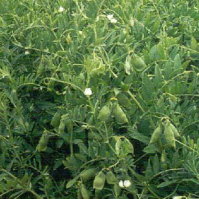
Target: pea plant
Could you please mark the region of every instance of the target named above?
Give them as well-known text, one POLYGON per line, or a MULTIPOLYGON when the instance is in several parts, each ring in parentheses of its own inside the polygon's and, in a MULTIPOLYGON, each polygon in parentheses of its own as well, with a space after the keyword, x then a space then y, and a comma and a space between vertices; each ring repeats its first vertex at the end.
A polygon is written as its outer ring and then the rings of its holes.
POLYGON ((119 0, 57 0, 53 1, 47 0, 10 0, 0 2, 0 198, 21 199, 74 199, 130 199, 171 198, 178 199, 199 197, 198 185, 199 181, 199 75, 199 5, 198 1, 172 0, 119 0))

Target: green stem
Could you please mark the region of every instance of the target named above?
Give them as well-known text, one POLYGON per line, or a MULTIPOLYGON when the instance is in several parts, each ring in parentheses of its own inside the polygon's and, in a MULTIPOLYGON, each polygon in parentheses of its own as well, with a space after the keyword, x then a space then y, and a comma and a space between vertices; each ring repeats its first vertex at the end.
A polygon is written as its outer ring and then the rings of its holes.
POLYGON ((70 155, 73 156, 73 130, 69 133, 71 133, 70 138, 70 155))
POLYGON ((133 94, 128 90, 127 92, 131 97, 137 105, 141 110, 144 114, 145 111, 141 105, 137 100, 133 94))
POLYGON ((149 192, 155 196, 156 198, 161 199, 158 195, 151 190, 149 186, 147 187, 149 191, 149 192))

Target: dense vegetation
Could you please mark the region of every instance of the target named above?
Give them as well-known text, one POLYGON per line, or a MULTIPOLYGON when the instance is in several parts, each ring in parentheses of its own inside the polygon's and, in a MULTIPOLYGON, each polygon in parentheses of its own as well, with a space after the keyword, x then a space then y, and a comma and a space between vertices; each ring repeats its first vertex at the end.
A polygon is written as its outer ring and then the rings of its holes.
POLYGON ((184 198, 199 198, 199 43, 199 2, 191 0, 59 0, 0 0, 0 198, 9 199, 75 199, 128 199, 171 198, 175 196, 184 196, 184 198))

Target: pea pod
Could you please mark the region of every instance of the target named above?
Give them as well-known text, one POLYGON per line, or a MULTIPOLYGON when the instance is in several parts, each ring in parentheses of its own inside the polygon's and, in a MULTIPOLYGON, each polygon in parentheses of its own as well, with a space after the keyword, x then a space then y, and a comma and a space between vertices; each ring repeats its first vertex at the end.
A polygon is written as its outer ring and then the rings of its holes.
POLYGON ((174 147, 176 147, 175 142, 175 138, 174 133, 170 125, 169 126, 169 122, 168 121, 165 125, 164 134, 165 139, 167 144, 168 144, 168 146, 176 148, 174 147))
POLYGON ((80 175, 80 176, 83 181, 87 181, 94 177, 97 171, 97 169, 95 168, 90 168, 88 169, 87 169, 81 172, 80 175))
POLYGON ((58 131, 60 135, 64 133, 65 131, 65 123, 62 121, 61 120, 58 131))
POLYGON ((159 140, 161 139, 162 132, 162 128, 160 124, 158 126, 154 131, 152 135, 150 140, 150 144, 155 143, 159 140))
POLYGON ((113 108, 113 113, 117 122, 120 124, 128 123, 128 120, 126 115, 122 109, 119 105, 120 104, 116 103, 114 109, 113 108))
POLYGON ((38 144, 36 148, 37 150, 37 151, 41 152, 42 151, 46 151, 49 138, 49 137, 48 133, 44 132, 42 135, 42 137, 40 139, 38 144))
POLYGON ((180 137, 180 135, 178 131, 175 126, 171 123, 170 124, 169 123, 170 127, 174 133, 175 138, 180 137))
POLYGON ((104 105, 100 111, 98 117, 99 120, 104 121, 108 121, 111 115, 112 109, 112 105, 113 104, 109 103, 105 105, 104 105))
POLYGON ((93 188, 98 190, 102 190, 104 186, 106 177, 104 173, 102 172, 104 171, 102 171, 97 174, 99 175, 96 175, 93 183, 93 188))
POLYGON ((80 187, 81 194, 83 198, 84 199, 90 199, 90 195, 88 191, 85 186, 86 185, 81 184, 80 187))
POLYGON ((53 117, 51 121, 51 125, 55 127, 58 127, 60 123, 61 115, 59 112, 56 112, 53 117))
POLYGON ((146 67, 146 65, 143 59, 140 57, 136 55, 133 55, 135 56, 131 59, 131 63, 133 67, 133 69, 134 69, 139 72, 143 71, 146 67))
POLYGON ((112 171, 109 171, 106 175, 106 179, 108 184, 114 184, 118 182, 117 178, 116 177, 112 171))

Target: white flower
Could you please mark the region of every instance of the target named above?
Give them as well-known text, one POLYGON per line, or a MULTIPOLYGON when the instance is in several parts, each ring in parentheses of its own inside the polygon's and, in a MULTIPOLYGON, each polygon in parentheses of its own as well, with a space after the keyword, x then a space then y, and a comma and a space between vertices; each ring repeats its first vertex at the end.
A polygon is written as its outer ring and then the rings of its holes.
POLYGON ((184 196, 175 196, 171 199, 180 199, 184 198, 184 196))
POLYGON ((65 10, 61 5, 59 8, 59 12, 63 12, 65 10))
POLYGON ((109 21, 114 24, 117 23, 117 20, 114 18, 109 21))
POLYGON ((91 88, 86 88, 84 92, 85 95, 88 96, 92 95, 92 92, 91 88))
POLYGON ((25 55, 29 55, 30 53, 27 49, 25 52, 25 55))
POLYGON ((126 187, 126 188, 131 186, 131 182, 129 180, 125 180, 124 183, 124 187, 126 187))
POLYGON ((120 180, 119 182, 119 186, 122 188, 127 188, 131 186, 131 182, 128 180, 123 180, 125 181, 120 180))
POLYGON ((130 23, 129 21, 131 27, 133 27, 135 25, 135 21, 132 19, 130 19, 130 23))
POLYGON ((113 19, 113 15, 107 15, 107 17, 110 21, 111 20, 113 19))
POLYGON ((82 31, 79 31, 79 34, 82 35, 83 34, 82 31))
POLYGON ((121 179, 119 182, 119 186, 123 188, 124 188, 124 183, 121 179))

